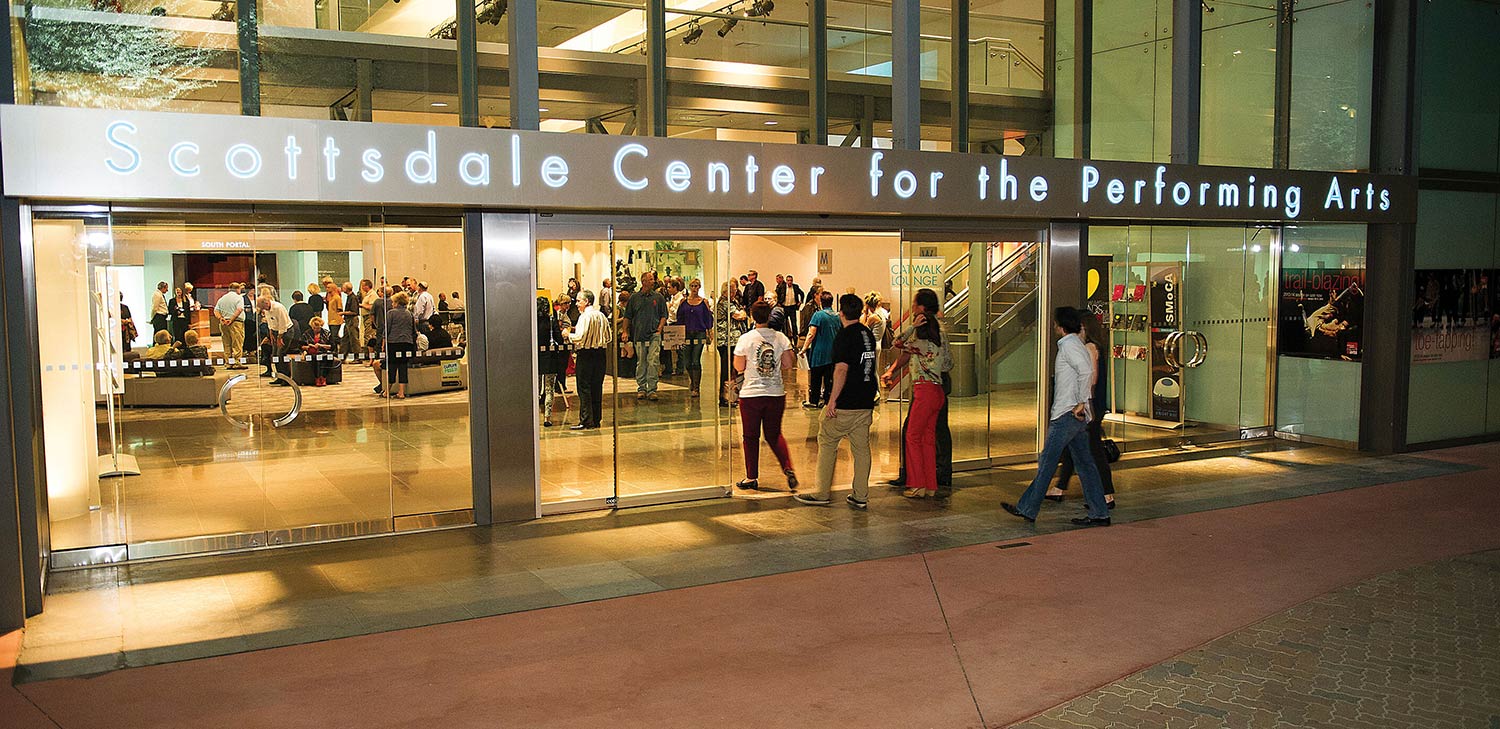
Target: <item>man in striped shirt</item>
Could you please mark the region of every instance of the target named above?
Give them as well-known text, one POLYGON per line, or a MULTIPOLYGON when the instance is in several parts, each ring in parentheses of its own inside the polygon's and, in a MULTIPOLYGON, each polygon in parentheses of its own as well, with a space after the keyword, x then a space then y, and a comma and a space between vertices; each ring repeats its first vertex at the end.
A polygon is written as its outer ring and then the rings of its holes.
POLYGON ((577 296, 584 306, 577 323, 568 333, 569 339, 576 349, 576 370, 577 386, 580 399, 580 423, 569 429, 574 430, 596 429, 600 427, 602 418, 602 388, 606 373, 606 348, 613 340, 609 319, 596 307, 594 293, 585 289, 577 296))

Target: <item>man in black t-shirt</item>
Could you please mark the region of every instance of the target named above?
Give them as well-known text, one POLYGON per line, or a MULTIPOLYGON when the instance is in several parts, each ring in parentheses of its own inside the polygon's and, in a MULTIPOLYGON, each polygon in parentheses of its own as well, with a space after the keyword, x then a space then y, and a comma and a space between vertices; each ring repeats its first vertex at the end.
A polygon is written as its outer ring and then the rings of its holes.
POLYGON ((801 503, 821 506, 829 504, 835 463, 837 459, 839 441, 848 438, 854 466, 852 494, 846 498, 847 504, 858 509, 866 509, 868 497, 868 479, 871 468, 869 440, 873 411, 878 396, 877 345, 872 331, 859 321, 865 305, 858 295, 846 294, 839 298, 840 331, 835 335, 832 348, 833 376, 831 395, 824 411, 819 432, 818 487, 816 492, 799 494, 794 497, 801 503))

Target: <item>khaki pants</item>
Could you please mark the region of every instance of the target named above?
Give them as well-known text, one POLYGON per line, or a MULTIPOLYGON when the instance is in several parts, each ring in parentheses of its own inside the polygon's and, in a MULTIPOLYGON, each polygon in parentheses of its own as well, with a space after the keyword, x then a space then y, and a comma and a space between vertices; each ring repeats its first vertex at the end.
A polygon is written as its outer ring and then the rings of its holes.
POLYGON ((838 410, 833 419, 820 418, 818 461, 818 495, 826 499, 831 492, 834 468, 838 455, 839 442, 847 437, 852 453, 854 470, 852 487, 854 498, 863 501, 868 500, 868 482, 871 469, 871 457, 869 439, 873 414, 873 410, 838 410))
POLYGON ((244 325, 243 321, 236 321, 221 325, 221 333, 223 341, 223 346, 226 359, 235 359, 243 356, 244 325))

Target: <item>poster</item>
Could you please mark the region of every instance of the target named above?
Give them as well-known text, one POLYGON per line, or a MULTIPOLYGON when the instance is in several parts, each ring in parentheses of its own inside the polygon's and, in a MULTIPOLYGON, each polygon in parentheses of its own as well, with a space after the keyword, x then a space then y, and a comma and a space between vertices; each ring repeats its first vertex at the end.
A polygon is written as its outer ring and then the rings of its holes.
POLYGON ((888 259, 890 276, 889 285, 892 292, 908 291, 913 292, 922 288, 928 288, 940 292, 944 290, 945 268, 945 260, 941 257, 918 257, 909 259, 897 258, 888 259))
POLYGON ((1176 330, 1181 326, 1181 293, 1180 289, 1181 267, 1177 265, 1148 266, 1148 275, 1150 291, 1149 300, 1149 328, 1154 329, 1176 330))
POLYGON ((1167 357, 1166 345, 1172 331, 1153 331, 1150 335, 1151 417, 1158 420, 1177 422, 1183 421, 1182 400, 1182 373, 1180 369, 1172 366, 1167 357))
POLYGON ((1111 288, 1109 284, 1110 276, 1110 264, 1113 259, 1109 256, 1090 256, 1086 258, 1087 273, 1086 271, 1085 293, 1086 309, 1097 316, 1104 328, 1110 328, 1112 323, 1110 311, 1111 288))
POLYGON ((440 383, 442 387, 456 387, 462 385, 461 362, 458 360, 445 360, 441 362, 440 383))
POLYGON ((1412 364, 1420 364, 1489 359, 1494 351, 1492 332, 1495 301, 1490 282, 1496 271, 1484 269, 1417 270, 1413 303, 1412 364))
POLYGON ((1279 285, 1280 319, 1278 327, 1278 345, 1280 355, 1352 361, 1360 361, 1362 354, 1363 303, 1365 280, 1365 269, 1283 268, 1279 285))

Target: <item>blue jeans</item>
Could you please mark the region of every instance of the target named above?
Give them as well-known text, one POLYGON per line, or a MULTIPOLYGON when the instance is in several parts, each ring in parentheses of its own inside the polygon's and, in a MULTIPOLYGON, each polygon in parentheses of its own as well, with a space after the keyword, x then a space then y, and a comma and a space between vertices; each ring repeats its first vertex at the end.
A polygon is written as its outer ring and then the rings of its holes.
POLYGON ((636 342, 636 380, 638 393, 650 394, 657 391, 660 367, 660 359, 662 344, 662 338, 660 334, 656 333, 646 340, 636 342))
POLYGON ((1105 519, 1109 515, 1100 478, 1089 445, 1086 430, 1087 424, 1067 412, 1049 423, 1042 451, 1038 457, 1038 472, 1017 504, 1017 508, 1023 515, 1033 519, 1037 516, 1048 485, 1053 477, 1065 447, 1070 452, 1082 484, 1089 518, 1105 519))

